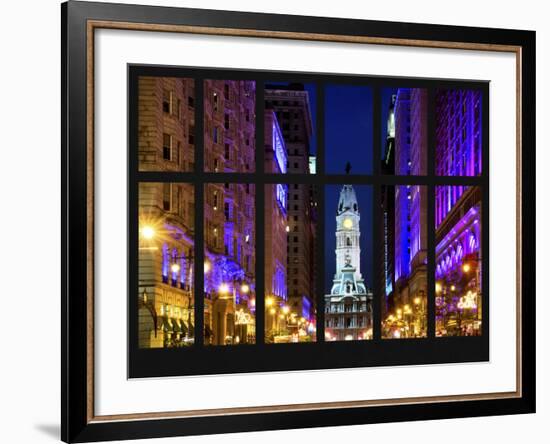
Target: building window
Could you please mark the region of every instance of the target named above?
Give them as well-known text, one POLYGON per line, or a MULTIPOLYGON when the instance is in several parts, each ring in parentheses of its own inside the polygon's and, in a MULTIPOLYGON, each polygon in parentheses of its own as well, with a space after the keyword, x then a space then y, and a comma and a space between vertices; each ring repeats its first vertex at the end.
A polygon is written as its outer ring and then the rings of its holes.
POLYGON ((163 210, 166 211, 171 211, 172 195, 172 184, 170 183, 164 183, 163 186, 163 210))
POLYGON ((213 109, 216 113, 218 110, 218 106, 219 98, 217 92, 214 92, 213 95, 213 109))
POLYGON ((163 136, 163 159, 166 160, 172 160, 172 136, 169 134, 164 133, 163 136))
POLYGON ((163 112, 172 114, 171 113, 172 96, 172 92, 164 89, 163 94, 163 102, 162 100, 163 112))

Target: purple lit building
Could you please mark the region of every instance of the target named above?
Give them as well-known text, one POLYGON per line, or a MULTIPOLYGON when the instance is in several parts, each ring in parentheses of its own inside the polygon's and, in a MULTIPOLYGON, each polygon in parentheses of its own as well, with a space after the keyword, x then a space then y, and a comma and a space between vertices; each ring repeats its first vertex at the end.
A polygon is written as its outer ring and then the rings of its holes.
MULTIPOLYGON (((481 265, 482 256, 481 245, 481 208, 482 192, 480 187, 452 186, 440 186, 436 188, 435 203, 436 249, 436 332, 437 336, 454 335, 478 335, 481 331, 481 302, 482 298, 481 265)), ((436 174, 443 176, 477 176, 481 174, 482 162, 482 96, 480 91, 470 90, 438 90, 436 94, 436 174)))
POLYGON ((436 114, 436 161, 435 170, 437 175, 444 176, 477 176, 481 174, 482 164, 482 98, 481 91, 469 90, 437 90, 435 108, 436 114))
MULTIPOLYGON (((204 307, 205 344, 230 345, 255 342, 255 185, 248 183, 211 183, 204 185, 204 223, 205 257, 206 261, 204 287, 205 294, 204 307)), ((254 172, 255 162, 255 81, 246 81, 205 80, 204 85, 204 171, 215 172, 254 172)))
POLYGON ((435 190, 439 196, 447 196, 442 200, 445 207, 441 208, 440 204, 436 204, 436 336, 444 336, 477 335, 481 333, 482 278, 481 271, 482 252, 481 245, 481 187, 438 186, 435 190), (454 202, 452 196, 458 196, 454 202))

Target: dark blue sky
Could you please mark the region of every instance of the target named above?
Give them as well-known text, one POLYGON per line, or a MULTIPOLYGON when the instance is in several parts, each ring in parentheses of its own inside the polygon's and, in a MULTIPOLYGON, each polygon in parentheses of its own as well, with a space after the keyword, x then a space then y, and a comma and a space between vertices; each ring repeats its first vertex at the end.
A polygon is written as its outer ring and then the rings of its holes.
MULTIPOLYGON (((360 225, 361 235, 360 239, 361 251, 361 271, 366 283, 367 287, 372 288, 373 259, 372 242, 372 231, 373 227, 372 212, 372 201, 373 199, 372 186, 364 185, 356 185, 354 187, 358 201, 360 216, 360 225)), ((335 235, 336 229, 336 212, 340 191, 343 185, 326 185, 325 190, 325 284, 325 295, 330 290, 336 265, 335 249, 336 245, 336 239, 335 235)))
MULTIPOLYGON (((372 96, 372 91, 369 87, 341 85, 327 85, 325 89, 325 138, 326 172, 330 174, 344 174, 346 163, 350 162, 352 166, 351 174, 372 174, 372 144, 373 134, 372 115, 373 111, 372 96)), ((368 287, 372 287, 373 257, 372 244, 372 210, 373 194, 371 185, 354 186, 358 200, 361 219, 360 223, 361 235, 361 265, 362 273, 368 287)), ((325 294, 329 291, 331 286, 336 264, 335 252, 336 210, 342 185, 329 185, 325 187, 325 294)))
POLYGON ((325 148, 326 158, 325 165, 327 173, 338 174, 344 174, 346 163, 350 162, 352 166, 351 174, 370 174, 372 170, 372 114, 373 110, 372 103, 372 92, 369 87, 341 85, 327 85, 325 89, 325 148))

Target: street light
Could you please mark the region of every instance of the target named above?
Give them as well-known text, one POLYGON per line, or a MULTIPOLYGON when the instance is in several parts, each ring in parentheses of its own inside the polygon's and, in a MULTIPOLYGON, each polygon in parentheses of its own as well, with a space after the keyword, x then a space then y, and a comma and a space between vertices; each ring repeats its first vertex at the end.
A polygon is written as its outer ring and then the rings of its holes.
POLYGON ((248 284, 244 283, 241 287, 241 292, 245 294, 247 294, 249 292, 250 288, 248 284))
POLYGON ((229 287, 227 283, 222 283, 219 287, 219 293, 223 295, 226 295, 229 291, 229 287))
POLYGON ((469 264, 464 264, 463 266, 463 270, 466 274, 467 273, 469 272, 471 268, 469 264))
POLYGON ((155 230, 152 226, 148 225, 146 225, 142 227, 140 231, 142 238, 149 240, 153 239, 155 235, 155 230))

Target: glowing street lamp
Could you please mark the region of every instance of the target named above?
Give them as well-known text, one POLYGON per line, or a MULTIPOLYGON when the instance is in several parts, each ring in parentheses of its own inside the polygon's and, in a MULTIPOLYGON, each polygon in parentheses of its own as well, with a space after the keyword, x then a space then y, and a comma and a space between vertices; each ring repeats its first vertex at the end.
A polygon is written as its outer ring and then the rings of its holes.
POLYGON ((243 294, 247 294, 248 293, 250 289, 249 285, 245 283, 241 287, 241 291, 243 294))
POLYGON ((223 295, 226 295, 229 291, 229 287, 227 283, 222 283, 219 287, 219 293, 223 295))
POLYGON ((142 238, 147 240, 151 240, 154 238, 155 234, 155 230, 152 226, 148 225, 145 225, 140 229, 140 233, 142 238))
POLYGON ((181 268, 179 264, 177 263, 173 263, 170 268, 173 273, 177 273, 179 272, 181 268))
POLYGON ((471 270, 471 266, 468 264, 464 264, 463 266, 463 270, 466 274, 467 273, 471 270))
POLYGON ((210 271, 211 267, 211 266, 209 261, 205 261, 204 264, 204 274, 206 274, 210 271))

